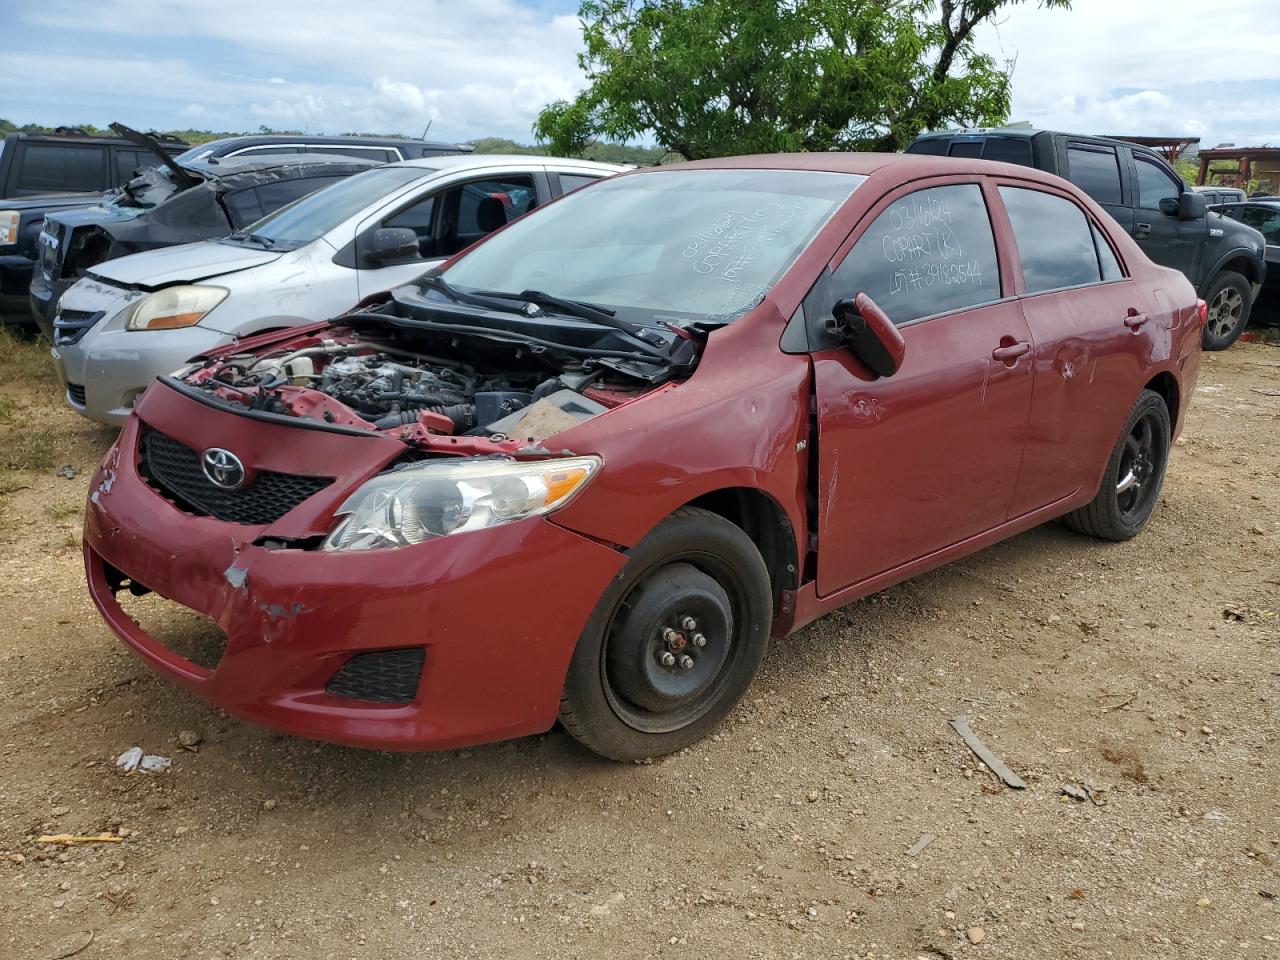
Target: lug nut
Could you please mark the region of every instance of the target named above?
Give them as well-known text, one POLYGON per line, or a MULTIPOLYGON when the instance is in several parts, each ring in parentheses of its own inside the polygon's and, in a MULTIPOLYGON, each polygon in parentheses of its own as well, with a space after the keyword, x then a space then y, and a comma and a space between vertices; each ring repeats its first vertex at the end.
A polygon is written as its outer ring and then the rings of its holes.
POLYGON ((691 639, 694 646, 700 648, 705 647, 707 642, 706 637, 701 633, 694 633, 691 639))
POLYGON ((676 658, 670 651, 664 651, 660 656, 660 661, 663 666, 668 667, 673 667, 676 663, 676 658))
POLYGON ((667 627, 663 629, 661 636, 664 642, 669 644, 672 643, 678 639, 678 634, 672 627, 667 627))
POLYGON ((697 626, 696 620, 690 616, 684 616, 680 622, 683 630, 690 631, 695 630, 697 626))
POLYGON ((687 670, 691 670, 695 664, 693 659, 688 655, 684 655, 680 657, 679 663, 682 669, 687 670))

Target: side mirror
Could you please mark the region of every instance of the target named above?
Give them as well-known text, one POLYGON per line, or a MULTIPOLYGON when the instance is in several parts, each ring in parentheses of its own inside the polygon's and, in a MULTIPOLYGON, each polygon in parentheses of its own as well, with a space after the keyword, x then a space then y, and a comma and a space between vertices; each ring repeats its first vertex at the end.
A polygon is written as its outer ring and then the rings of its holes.
POLYGON ((853 300, 845 299, 837 301, 833 308, 832 317, 827 323, 828 331, 840 339, 859 361, 879 377, 887 377, 896 373, 903 363, 905 352, 905 342, 900 332, 884 312, 864 293, 859 293, 853 300))
POLYGON ((363 265, 369 267, 378 267, 396 263, 414 262, 421 259, 418 237, 412 229, 400 227, 376 229, 363 245, 362 256, 363 265))
POLYGON ((1183 221, 1194 220, 1205 216, 1208 208, 1207 200, 1204 195, 1197 192, 1188 190, 1184 192, 1177 198, 1163 198, 1160 202, 1160 209, 1166 216, 1173 217, 1183 221))

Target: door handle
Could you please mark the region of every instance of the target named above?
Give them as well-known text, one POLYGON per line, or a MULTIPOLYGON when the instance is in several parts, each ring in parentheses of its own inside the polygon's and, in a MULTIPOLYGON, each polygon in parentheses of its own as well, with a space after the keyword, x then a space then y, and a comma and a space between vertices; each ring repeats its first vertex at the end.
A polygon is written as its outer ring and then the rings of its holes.
POLYGON ((992 352, 992 358, 1010 365, 1018 358, 1030 352, 1032 345, 1024 340, 997 346, 992 352))
POLYGON ((1136 223, 1133 235, 1136 239, 1148 239, 1151 234, 1151 224, 1147 223, 1136 223))
POLYGON ((1134 309, 1130 308, 1123 322, 1126 327, 1132 330, 1136 330, 1149 321, 1147 315, 1140 313, 1134 309))

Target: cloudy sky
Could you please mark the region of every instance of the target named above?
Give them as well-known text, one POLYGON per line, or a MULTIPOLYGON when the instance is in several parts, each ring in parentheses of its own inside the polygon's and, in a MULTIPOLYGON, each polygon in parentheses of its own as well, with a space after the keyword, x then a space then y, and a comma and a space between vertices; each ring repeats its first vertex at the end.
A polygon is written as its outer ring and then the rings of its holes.
MULTIPOLYGON (((327 134, 349 130, 419 134, 430 122, 432 138, 464 140, 491 134, 530 141, 529 126, 542 104, 574 93, 583 83, 574 59, 580 43, 575 0, 312 0, 260 0, 256 3, 175 0, 4 0, 5 35, 0 63, 0 116, 18 122, 104 124, 117 118, 138 127, 252 130, 261 125, 327 134)), ((1010 7, 999 24, 983 29, 980 45, 1002 59, 1015 60, 1013 118, 1086 133, 1199 135, 1208 146, 1224 141, 1280 144, 1280 28, 1274 0, 1143 0, 1075 0, 1073 12, 1039 10, 1034 1, 1010 7)))

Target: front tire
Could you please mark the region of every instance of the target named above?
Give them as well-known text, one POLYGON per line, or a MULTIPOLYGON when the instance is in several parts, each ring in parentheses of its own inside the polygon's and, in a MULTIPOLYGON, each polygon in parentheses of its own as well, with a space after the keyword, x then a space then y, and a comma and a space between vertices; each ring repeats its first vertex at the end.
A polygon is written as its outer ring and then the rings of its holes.
POLYGON ((1063 523, 1077 532, 1100 539, 1119 541, 1131 539, 1141 531, 1157 503, 1167 465, 1171 434, 1170 414, 1163 398, 1152 390, 1143 390, 1136 402, 1110 458, 1099 490, 1093 501, 1063 517, 1063 523))
POLYGON ((1205 350, 1212 351, 1224 350, 1231 346, 1246 328, 1249 320, 1252 296, 1252 289, 1246 277, 1233 271, 1223 270, 1215 277, 1206 291, 1204 299, 1208 306, 1208 318, 1203 334, 1202 345, 1205 350))
POLYGON ((629 552, 626 565, 605 591, 579 640, 568 670, 560 711, 560 723, 578 741, 597 754, 619 761, 632 761, 669 754, 703 737, 733 708, 753 679, 766 652, 773 607, 768 570, 754 542, 739 528, 715 513, 686 506, 668 517, 629 552))

